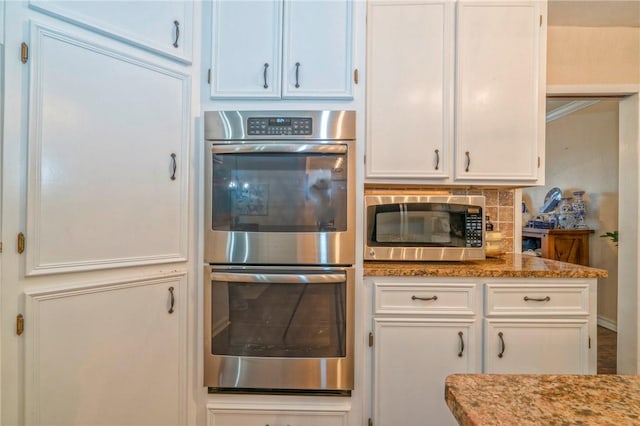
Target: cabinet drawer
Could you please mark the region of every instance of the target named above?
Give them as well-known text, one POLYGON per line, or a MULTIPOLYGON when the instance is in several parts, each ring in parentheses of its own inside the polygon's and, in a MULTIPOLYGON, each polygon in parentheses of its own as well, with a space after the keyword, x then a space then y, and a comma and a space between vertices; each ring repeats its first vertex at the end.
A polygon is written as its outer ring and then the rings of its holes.
POLYGON ((485 312, 486 316, 517 315, 589 315, 589 288, 588 283, 582 284, 552 285, 545 286, 541 285, 491 284, 485 284, 485 312))
POLYGON ((347 421, 348 413, 344 412, 325 412, 321 411, 313 412, 309 412, 258 410, 212 410, 210 409, 208 413, 208 426, 303 426, 347 426, 347 421))
POLYGON ((475 314, 475 284, 448 284, 444 285, 430 284, 399 284, 374 282, 375 314, 436 314, 471 315, 475 314))

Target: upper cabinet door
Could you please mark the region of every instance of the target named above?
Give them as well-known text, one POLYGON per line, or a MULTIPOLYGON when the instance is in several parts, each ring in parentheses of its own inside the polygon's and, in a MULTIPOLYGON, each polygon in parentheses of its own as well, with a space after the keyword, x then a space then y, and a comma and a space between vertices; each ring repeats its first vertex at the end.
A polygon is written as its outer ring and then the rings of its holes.
POLYGON ((222 0, 213 2, 212 31, 213 40, 211 93, 211 98, 280 98, 282 23, 282 0, 260 0, 252 1, 236 0, 232 1, 222 0))
POLYGON ((458 3, 457 16, 456 121, 456 156, 455 179, 462 180, 528 181, 534 184, 538 176, 538 158, 544 151, 544 114, 540 108, 544 103, 545 79, 544 64, 545 46, 541 2, 535 1, 462 1, 458 3))
POLYGON ((369 1, 368 11, 367 98, 367 151, 366 174, 368 179, 389 178, 448 178, 452 137, 453 29, 453 3, 449 0, 404 2, 386 1, 369 1))
POLYGON ((186 63, 191 63, 192 59, 193 5, 192 1, 113 1, 109 0, 87 1, 70 1, 30 0, 30 6, 35 9, 47 13, 108 36, 177 60, 186 63))
POLYGON ((352 97, 352 40, 353 34, 352 14, 353 5, 351 0, 296 1, 285 1, 284 22, 283 85, 282 95, 286 98, 325 98, 344 99, 352 97))
POLYGON ((171 68, 149 62, 134 55, 135 49, 77 28, 60 29, 31 22, 31 40, 33 56, 29 60, 30 68, 28 158, 26 274, 31 275, 182 261, 187 260, 189 151, 190 127, 190 77, 177 65, 171 68))

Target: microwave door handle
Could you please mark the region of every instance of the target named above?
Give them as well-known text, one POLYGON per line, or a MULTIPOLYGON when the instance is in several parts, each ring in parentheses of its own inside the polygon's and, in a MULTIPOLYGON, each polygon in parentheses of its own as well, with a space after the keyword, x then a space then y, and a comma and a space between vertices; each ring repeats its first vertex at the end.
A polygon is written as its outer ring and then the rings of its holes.
POLYGON ((216 281, 252 283, 260 284, 265 283, 292 284, 326 284, 343 283, 347 280, 345 274, 327 273, 329 274, 281 274, 267 273, 263 274, 249 273, 219 272, 211 272, 211 280, 216 281))
POLYGON ((235 144, 211 145, 211 154, 250 154, 273 153, 295 153, 324 154, 347 154, 347 146, 340 144, 306 144, 302 143, 296 144, 279 144, 235 144))

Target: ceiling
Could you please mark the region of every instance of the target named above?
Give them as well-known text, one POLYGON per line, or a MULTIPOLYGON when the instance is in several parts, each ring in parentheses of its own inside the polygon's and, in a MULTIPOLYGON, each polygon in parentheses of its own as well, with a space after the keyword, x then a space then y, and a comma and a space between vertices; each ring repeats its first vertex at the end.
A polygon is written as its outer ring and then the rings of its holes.
POLYGON ((607 1, 585 0, 550 0, 548 3, 548 25, 553 26, 581 26, 590 27, 613 26, 640 27, 640 0, 611 0, 607 1))

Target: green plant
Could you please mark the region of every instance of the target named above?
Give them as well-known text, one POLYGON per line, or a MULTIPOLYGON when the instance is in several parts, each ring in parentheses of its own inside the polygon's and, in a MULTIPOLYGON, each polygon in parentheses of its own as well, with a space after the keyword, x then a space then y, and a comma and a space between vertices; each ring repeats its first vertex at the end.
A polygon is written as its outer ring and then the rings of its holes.
POLYGON ((600 235, 600 237, 609 238, 613 241, 612 242, 616 243, 616 246, 618 246, 618 230, 616 230, 612 232, 607 232, 604 234, 600 235))

